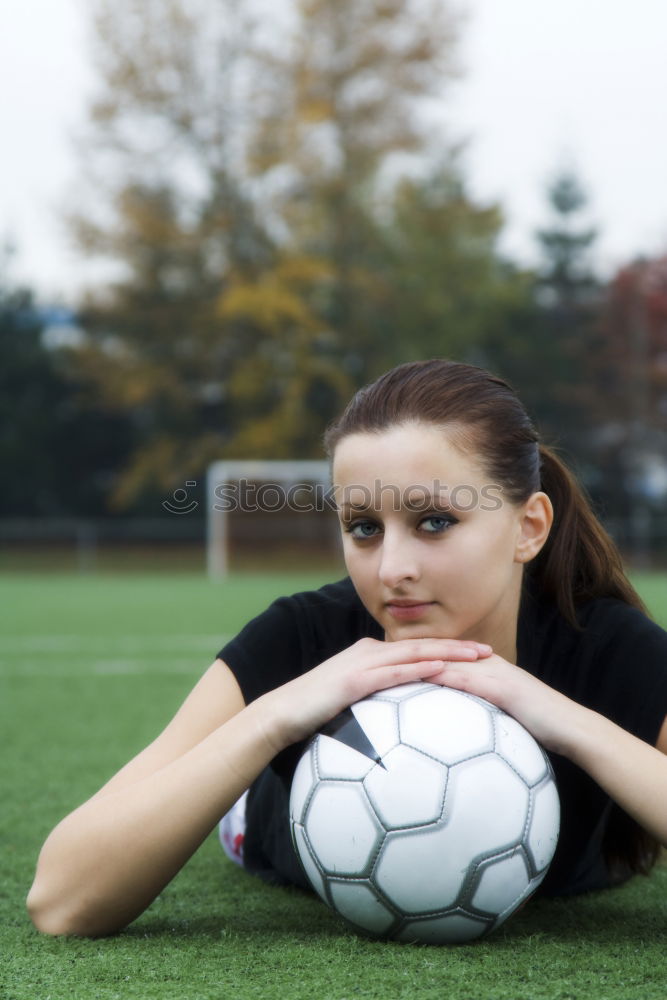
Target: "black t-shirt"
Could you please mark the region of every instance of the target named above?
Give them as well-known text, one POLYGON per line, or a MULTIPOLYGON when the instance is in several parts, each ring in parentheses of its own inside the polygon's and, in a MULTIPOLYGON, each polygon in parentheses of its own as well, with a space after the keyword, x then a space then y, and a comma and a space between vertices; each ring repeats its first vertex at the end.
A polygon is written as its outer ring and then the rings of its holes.
MULTIPOLYGON (((653 746, 667 713, 667 633, 639 611, 615 599, 596 599, 581 606, 578 613, 581 630, 570 627, 553 604, 535 598, 527 589, 521 603, 518 626, 518 664, 575 701, 603 715, 653 746)), ((247 703, 305 672, 364 637, 383 638, 383 630, 365 609, 348 578, 317 590, 280 598, 250 623, 217 654, 233 671, 247 703)), ((552 896, 604 887, 612 882, 600 851, 612 808, 611 800, 585 772, 560 755, 550 754, 561 801, 561 829, 557 850, 541 891, 552 896)), ((246 866, 268 881, 308 886, 291 842, 288 817, 289 785, 304 744, 299 744, 279 754, 253 785, 248 800, 248 822, 244 852, 246 866)))

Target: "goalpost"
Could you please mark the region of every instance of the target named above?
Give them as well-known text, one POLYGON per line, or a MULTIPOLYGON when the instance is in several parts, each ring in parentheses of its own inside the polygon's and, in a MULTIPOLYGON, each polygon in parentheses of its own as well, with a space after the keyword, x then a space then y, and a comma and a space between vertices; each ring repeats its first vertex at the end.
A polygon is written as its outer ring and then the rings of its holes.
POLYGON ((276 512, 288 510, 298 512, 322 511, 333 510, 328 492, 330 477, 329 463, 325 461, 273 460, 260 461, 234 460, 223 460, 212 463, 208 468, 206 489, 207 563, 209 577, 216 578, 225 577, 229 571, 230 528, 229 515, 235 512, 265 512, 267 517, 276 512))

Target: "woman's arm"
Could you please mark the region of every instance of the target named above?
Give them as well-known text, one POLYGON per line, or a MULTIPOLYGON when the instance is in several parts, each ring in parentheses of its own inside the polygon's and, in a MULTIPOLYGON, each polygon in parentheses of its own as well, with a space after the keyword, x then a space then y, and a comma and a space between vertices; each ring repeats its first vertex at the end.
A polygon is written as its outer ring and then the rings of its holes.
POLYGON ((346 706, 379 689, 429 676, 442 668, 446 659, 472 660, 490 653, 489 648, 470 642, 425 640, 385 643, 366 638, 307 673, 246 705, 234 675, 224 663, 216 661, 195 687, 172 721, 158 738, 112 778, 99 792, 67 817, 51 832, 40 854, 35 880, 27 901, 35 926, 46 933, 96 935, 116 932, 140 914, 186 862, 224 814, 280 750, 310 734, 346 706))
POLYGON ((99 792, 63 820, 47 838, 39 858, 35 879, 28 897, 28 909, 37 928, 48 933, 97 935, 114 932, 136 918, 178 871, 225 812, 274 753, 256 724, 256 710, 245 706, 237 682, 229 669, 218 660, 204 675, 162 734, 119 772, 99 792))
POLYGON ((612 799, 663 845, 667 846, 667 718, 663 724, 655 747, 634 736, 602 715, 583 706, 563 695, 522 669, 494 655, 469 667, 459 664, 448 665, 433 680, 487 699, 521 722, 545 748, 567 757, 589 774, 612 799))

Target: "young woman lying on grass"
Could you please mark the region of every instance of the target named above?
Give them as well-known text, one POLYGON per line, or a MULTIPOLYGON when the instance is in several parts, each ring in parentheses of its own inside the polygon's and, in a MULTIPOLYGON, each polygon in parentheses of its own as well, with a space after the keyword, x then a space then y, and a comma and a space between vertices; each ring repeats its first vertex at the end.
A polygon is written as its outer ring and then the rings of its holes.
POLYGON ((651 868, 667 832, 667 634, 649 619, 622 569, 619 556, 569 472, 540 441, 515 393, 502 381, 478 368, 442 360, 403 364, 358 393, 327 435, 349 578, 312 592, 279 599, 224 648, 163 732, 89 800, 54 828, 42 850, 27 904, 36 927, 50 934, 102 935, 118 931, 139 915, 181 868, 223 816, 223 843, 236 823, 230 845, 248 869, 272 881, 306 884, 290 841, 287 807, 290 779, 302 741, 350 704, 382 688, 422 679, 467 691, 492 701, 519 720, 551 754, 561 798, 561 834, 553 864, 540 891, 554 895, 606 887, 651 868))

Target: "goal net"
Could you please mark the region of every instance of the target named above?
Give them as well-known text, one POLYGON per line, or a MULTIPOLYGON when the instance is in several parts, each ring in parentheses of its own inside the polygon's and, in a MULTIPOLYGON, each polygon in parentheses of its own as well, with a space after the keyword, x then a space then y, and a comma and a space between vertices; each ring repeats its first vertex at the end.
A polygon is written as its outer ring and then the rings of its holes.
POLYGON ((207 562, 209 577, 219 578, 228 575, 233 556, 248 553, 262 556, 277 552, 327 553, 333 562, 340 550, 338 522, 330 490, 330 471, 327 461, 257 461, 225 460, 213 463, 207 471, 206 504, 207 536, 207 562))

